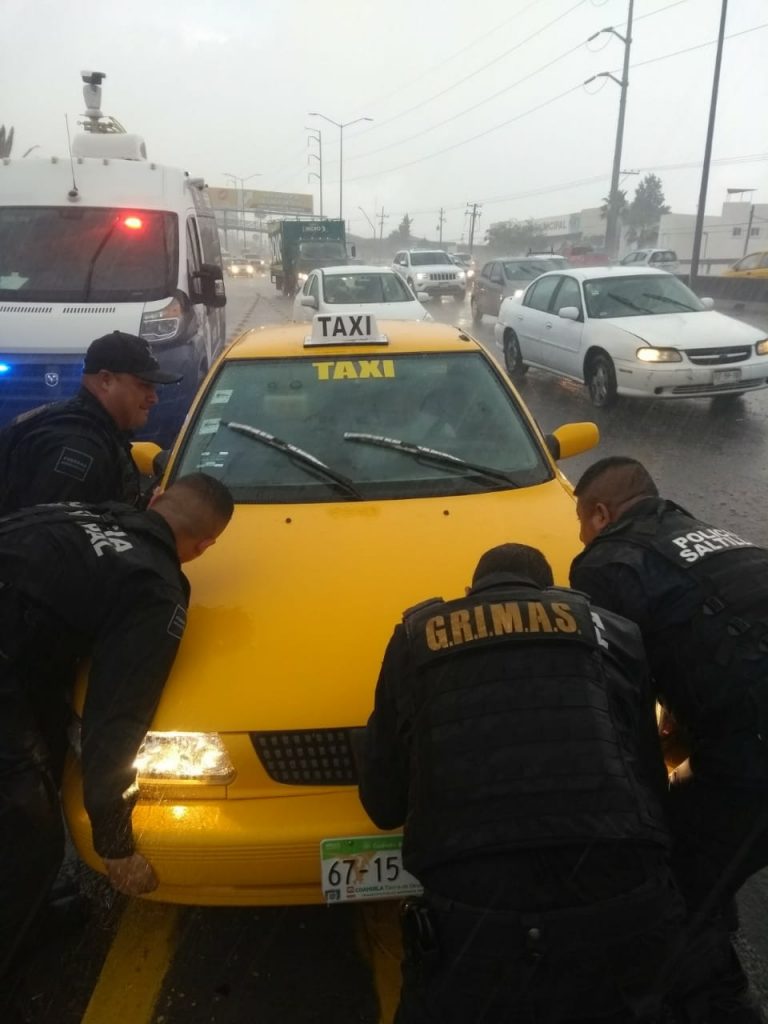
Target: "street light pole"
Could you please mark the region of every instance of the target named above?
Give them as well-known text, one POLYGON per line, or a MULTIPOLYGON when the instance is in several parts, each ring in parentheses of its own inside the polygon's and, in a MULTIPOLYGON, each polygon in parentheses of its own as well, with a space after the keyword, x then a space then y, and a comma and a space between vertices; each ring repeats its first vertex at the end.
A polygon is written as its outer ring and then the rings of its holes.
POLYGON ((720 25, 716 55, 704 159, 694 236, 690 272, 689 283, 693 285, 698 269, 703 229, 714 130, 718 96, 720 72, 724 39, 728 0, 722 0, 720 25))
POLYGON ((318 160, 318 172, 310 172, 310 177, 317 177, 319 181, 319 212, 321 219, 323 216, 323 173, 322 150, 322 133, 320 129, 304 128, 311 134, 308 143, 312 139, 316 140, 318 144, 318 154, 310 152, 309 157, 318 160))
POLYGON ((363 116, 348 122, 339 122, 319 112, 309 112, 308 116, 319 117, 338 127, 339 132, 339 220, 343 220, 343 130, 347 127, 363 121, 372 121, 374 118, 363 116))
POLYGON ((245 210, 245 190, 244 186, 246 182, 257 176, 261 176, 259 172, 254 173, 248 176, 241 177, 228 172, 223 172, 224 177, 233 179, 236 185, 239 181, 241 195, 240 199, 241 209, 241 218, 243 241, 243 249, 244 253, 247 246, 246 235, 245 210))
POLYGON ((628 0, 628 9, 626 35, 622 35, 612 27, 605 28, 593 34, 586 42, 590 42, 602 33, 615 35, 624 45, 624 56, 622 78, 618 80, 611 72, 603 72, 585 81, 585 85, 601 77, 609 78, 620 86, 620 100, 606 222, 606 251, 613 256, 618 255, 619 243, 617 236, 619 213, 618 205, 619 197, 618 192, 627 96, 634 0, 628 0))

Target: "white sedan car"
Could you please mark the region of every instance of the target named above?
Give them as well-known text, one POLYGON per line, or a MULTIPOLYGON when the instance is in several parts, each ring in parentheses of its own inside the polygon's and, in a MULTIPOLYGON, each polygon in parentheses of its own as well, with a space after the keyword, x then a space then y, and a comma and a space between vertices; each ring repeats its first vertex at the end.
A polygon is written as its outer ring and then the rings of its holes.
POLYGON ((375 315, 378 319, 397 320, 432 320, 433 318, 413 293, 400 275, 385 267, 353 265, 320 268, 311 272, 294 302, 293 321, 311 321, 317 313, 332 314, 358 313, 362 311, 375 315))
POLYGON ((768 338, 766 332, 714 311, 712 299, 700 299, 674 275, 650 269, 592 267, 544 274, 521 293, 503 301, 494 333, 511 377, 520 378, 530 365, 586 384, 595 407, 608 407, 619 395, 662 398, 736 396, 768 386, 768 338))

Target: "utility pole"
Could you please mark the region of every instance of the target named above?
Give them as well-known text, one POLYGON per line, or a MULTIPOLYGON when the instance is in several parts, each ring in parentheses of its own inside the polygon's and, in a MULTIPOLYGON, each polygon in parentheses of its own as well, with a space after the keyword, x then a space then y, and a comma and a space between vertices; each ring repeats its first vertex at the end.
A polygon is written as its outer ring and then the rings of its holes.
POLYGON ((389 219, 389 214, 386 214, 383 205, 381 211, 377 216, 379 223, 379 258, 381 258, 383 247, 383 231, 385 219, 389 219))
POLYGON ((470 255, 471 255, 473 251, 474 237, 476 222, 481 215, 480 213, 481 205, 477 203, 467 204, 467 211, 470 217, 469 238, 468 247, 470 255))
POLYGON ((693 243, 689 282, 692 286, 698 271, 709 176, 719 85, 720 72, 724 39, 728 0, 722 0, 720 24, 714 72, 709 116, 701 183, 693 243))
POLYGON ((443 226, 447 218, 444 215, 444 208, 440 208, 437 229, 439 233, 439 243, 442 244, 443 238, 443 226))
POLYGON ((309 116, 319 117, 336 126, 339 130, 339 220, 343 220, 343 132, 345 128, 363 121, 372 121, 373 118, 366 116, 360 117, 348 122, 339 122, 319 112, 309 112, 309 116))
POLYGON ((617 256, 619 247, 618 227, 619 217, 619 180, 623 141, 626 106, 633 17, 634 0, 628 0, 628 9, 626 35, 622 36, 614 27, 607 27, 593 34, 586 42, 591 41, 601 34, 605 33, 615 35, 624 45, 624 57, 621 81, 610 72, 603 72, 585 81, 585 85, 600 77, 609 78, 620 86, 620 101, 606 221, 606 250, 609 255, 617 256))
POLYGON ((321 130, 312 128, 304 128, 309 134, 307 141, 308 148, 312 140, 317 141, 318 147, 318 153, 309 152, 308 157, 308 164, 311 159, 318 160, 318 171, 310 171, 308 177, 310 179, 314 177, 319 180, 319 216, 323 219, 323 172, 322 149, 322 134, 321 130))

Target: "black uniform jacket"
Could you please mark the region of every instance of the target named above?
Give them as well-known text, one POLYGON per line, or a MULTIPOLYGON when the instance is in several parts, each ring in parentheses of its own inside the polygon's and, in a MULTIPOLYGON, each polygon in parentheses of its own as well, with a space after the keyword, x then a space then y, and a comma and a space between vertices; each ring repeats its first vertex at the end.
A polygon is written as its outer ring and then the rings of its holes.
MULTIPOLYGON (((180 568, 173 533, 163 517, 151 510, 141 512, 122 506, 51 506, 28 510, 0 522, 0 580, 20 593, 20 599, 42 610, 39 628, 49 635, 40 637, 41 644, 91 659, 81 736, 85 805, 91 820, 95 850, 103 857, 124 857, 133 851, 130 821, 134 798, 128 792, 136 779, 133 761, 150 724, 185 627, 190 586, 180 568), (62 522, 43 523, 40 519, 51 509, 65 509, 62 522), (112 515, 107 523, 94 516, 107 508, 112 515)), ((36 681, 18 664, 16 676, 32 689, 36 681)), ((48 724, 45 729, 66 729, 67 721, 48 724)), ((34 629, 35 614, 29 616, 30 629, 34 629)))
POLYGON ((61 501, 77 501, 95 504, 111 500, 137 505, 140 490, 139 475, 130 453, 129 434, 119 430, 111 416, 87 390, 81 389, 75 397, 37 409, 22 415, 0 432, 0 513, 4 514, 37 504, 61 501))
MULTIPOLYGON (((641 629, 657 698, 676 715, 678 724, 689 731, 691 764, 696 774, 713 782, 749 788, 768 788, 768 766, 762 741, 755 734, 754 716, 746 703, 729 710, 727 716, 722 710, 709 716, 708 722, 699 719, 706 710, 707 692, 720 674, 726 682, 739 674, 738 669, 718 670, 712 661, 712 650, 692 641, 691 624, 700 612, 705 595, 694 574, 678 567, 657 552, 623 539, 643 523, 667 512, 688 514, 674 504, 658 498, 646 498, 631 507, 573 561, 570 574, 571 586, 589 595, 591 601, 636 623, 641 629), (700 695, 692 699, 689 694, 691 682, 700 686, 700 695), (615 539, 607 543, 608 537, 615 533, 615 539)), ((743 574, 745 596, 750 592, 749 570, 743 574)))
MULTIPOLYGON (((482 904, 521 906, 570 905, 609 897, 641 883, 644 878, 649 855, 642 848, 635 851, 623 844, 620 855, 596 835, 594 845, 587 850, 582 846, 513 850, 474 855, 469 876, 465 865, 446 863, 420 878, 429 888, 482 904)), ((410 806, 413 742, 407 695, 414 683, 414 667, 404 624, 398 624, 386 649, 376 689, 374 710, 359 743, 359 793, 365 809, 379 828, 392 829, 404 825, 414 809, 410 806)), ((629 624, 606 616, 615 658, 635 684, 637 705, 647 709, 638 725, 637 743, 643 765, 642 774, 661 802, 666 786, 666 778, 655 729, 645 663, 637 631, 629 624)), ((481 581, 470 593, 487 592, 491 601, 494 587, 534 587, 530 580, 508 574, 495 574, 481 581)))

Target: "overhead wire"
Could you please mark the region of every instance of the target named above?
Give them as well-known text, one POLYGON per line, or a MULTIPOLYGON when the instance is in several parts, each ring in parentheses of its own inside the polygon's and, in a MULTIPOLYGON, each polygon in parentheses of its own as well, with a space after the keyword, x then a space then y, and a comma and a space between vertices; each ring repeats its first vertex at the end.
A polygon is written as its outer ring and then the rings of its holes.
MULTIPOLYGON (((515 122, 549 105, 582 88, 583 82, 521 113, 482 132, 426 155, 390 168, 348 178, 347 181, 355 181, 384 175, 416 165, 471 143, 515 122)), ((716 44, 716 39, 705 43, 699 44, 629 65, 632 70, 716 44)), ((768 27, 768 22, 730 34, 725 39, 733 39, 768 27)))

